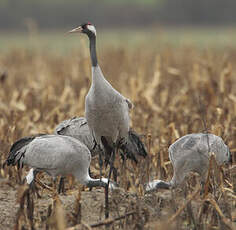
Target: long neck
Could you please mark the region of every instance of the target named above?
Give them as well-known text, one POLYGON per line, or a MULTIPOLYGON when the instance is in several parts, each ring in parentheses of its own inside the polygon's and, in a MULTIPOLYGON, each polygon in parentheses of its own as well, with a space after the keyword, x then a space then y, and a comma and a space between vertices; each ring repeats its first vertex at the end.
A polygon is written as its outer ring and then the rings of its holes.
POLYGON ((160 189, 169 189, 173 186, 172 185, 170 182, 166 182, 161 180, 156 180, 152 181, 148 183, 147 184, 145 189, 147 193, 148 192, 154 191, 160 189))
POLYGON ((106 183, 99 179, 96 179, 90 178, 86 185, 89 187, 106 187, 106 183))
POLYGON ((96 46, 96 36, 92 35, 94 36, 89 36, 90 46, 90 54, 91 58, 92 66, 94 66, 94 67, 98 65, 97 61, 96 46))

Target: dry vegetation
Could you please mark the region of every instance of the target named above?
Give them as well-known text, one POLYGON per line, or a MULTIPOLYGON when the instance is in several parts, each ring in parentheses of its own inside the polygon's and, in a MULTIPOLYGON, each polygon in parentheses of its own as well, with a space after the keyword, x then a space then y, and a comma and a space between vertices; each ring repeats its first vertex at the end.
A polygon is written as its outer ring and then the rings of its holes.
MULTIPOLYGON (((223 177, 213 160, 209 180, 210 184, 206 188, 205 193, 200 194, 198 178, 195 174, 191 175, 188 181, 179 189, 172 191, 160 191, 150 194, 144 194, 143 189, 144 183, 151 179, 158 178, 166 180, 172 178, 172 168, 169 162, 167 149, 169 145, 181 136, 190 133, 204 131, 201 109, 205 107, 208 130, 217 135, 222 136, 232 151, 234 164, 235 164, 236 142, 236 71, 234 63, 236 63, 236 50, 232 50, 226 53, 214 50, 201 51, 195 48, 187 47, 177 49, 167 47, 155 52, 147 46, 127 51, 123 47, 114 49, 106 47, 99 52, 100 64, 106 77, 118 90, 131 99, 135 106, 131 114, 132 126, 135 130, 143 135, 150 156, 146 159, 140 159, 140 163, 136 166, 129 162, 124 163, 117 157, 116 162, 120 175, 118 180, 122 189, 110 194, 111 200, 110 221, 106 228, 103 222, 104 218, 104 196, 102 188, 89 191, 71 180, 66 184, 67 190, 67 195, 54 196, 45 189, 39 189, 41 198, 28 192, 28 187, 21 184, 27 169, 19 171, 14 167, 1 169, 0 182, 0 207, 1 205, 0 229, 85 229, 97 228, 120 229, 234 229, 236 218, 236 182, 235 170, 225 169, 223 177), (198 106, 200 96, 202 106, 198 106)), ((51 133, 56 125, 61 121, 77 115, 84 116, 84 99, 90 84, 90 63, 86 44, 84 47, 68 56, 58 56, 42 51, 12 50, 0 56, 0 160, 2 165, 7 156, 11 144, 21 137, 39 133, 51 133)), ((94 176, 99 176, 98 165, 95 158, 92 163, 92 172, 94 176)), ((39 176, 50 185, 50 180, 44 175, 39 176)))

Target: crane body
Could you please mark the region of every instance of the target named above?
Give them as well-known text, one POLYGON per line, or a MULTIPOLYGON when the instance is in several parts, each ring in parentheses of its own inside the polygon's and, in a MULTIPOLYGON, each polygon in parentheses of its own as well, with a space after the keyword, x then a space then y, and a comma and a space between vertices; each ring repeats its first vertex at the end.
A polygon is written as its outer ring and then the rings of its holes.
POLYGON ((169 154, 169 157, 173 167, 174 174, 171 180, 167 182, 160 180, 156 180, 149 182, 146 186, 146 191, 150 191, 155 190, 162 188, 166 189, 178 187, 191 172, 195 172, 199 174, 201 179, 201 183, 205 182, 209 164, 210 152, 212 152, 215 154, 216 162, 220 165, 226 163, 230 163, 232 160, 232 156, 227 145, 224 142, 221 137, 217 136, 213 134, 199 133, 192 133, 184 136, 180 138, 171 145, 168 150, 169 154))
POLYGON ((98 187, 96 186, 106 187, 108 182, 107 178, 98 179, 94 179, 90 177, 89 172, 89 168, 91 160, 91 154, 88 148, 82 143, 78 140, 72 137, 67 136, 53 135, 42 135, 38 136, 26 137, 19 140, 12 145, 8 158, 4 164, 13 165, 13 166, 17 164, 19 168, 26 165, 32 168, 29 173, 26 179, 29 184, 33 181, 34 170, 36 173, 40 171, 46 172, 48 174, 55 180, 57 176, 61 175, 62 176, 70 175, 72 174, 80 183, 89 187, 98 187))

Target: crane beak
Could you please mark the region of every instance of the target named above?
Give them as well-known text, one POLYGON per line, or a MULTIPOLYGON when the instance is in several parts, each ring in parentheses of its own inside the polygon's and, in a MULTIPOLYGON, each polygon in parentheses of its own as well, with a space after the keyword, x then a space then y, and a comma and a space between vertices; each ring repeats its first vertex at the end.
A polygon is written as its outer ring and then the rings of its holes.
POLYGON ((68 33, 81 33, 83 30, 84 29, 80 26, 67 32, 68 33))

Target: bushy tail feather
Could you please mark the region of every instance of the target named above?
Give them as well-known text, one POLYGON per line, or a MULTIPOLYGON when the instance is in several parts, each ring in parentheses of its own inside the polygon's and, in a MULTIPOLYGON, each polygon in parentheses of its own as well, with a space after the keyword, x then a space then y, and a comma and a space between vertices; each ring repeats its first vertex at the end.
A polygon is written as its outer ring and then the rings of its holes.
POLYGON ((129 132, 129 139, 133 141, 133 143, 136 143, 137 150, 138 155, 143 156, 141 157, 146 157, 148 154, 146 150, 146 148, 144 144, 141 140, 140 137, 135 131, 131 130, 129 132))
POLYGON ((120 148, 122 149, 123 153, 123 155, 137 163, 138 162, 136 157, 139 156, 145 157, 147 156, 147 152, 145 147, 139 136, 135 131, 131 130, 130 130, 128 135, 128 139, 127 143, 124 143, 120 148))
POLYGON ((41 136, 46 134, 39 134, 29 137, 25 137, 18 140, 11 146, 7 160, 3 163, 3 167, 5 167, 6 163, 8 166, 11 165, 15 166, 14 165, 18 164, 18 169, 21 165, 20 166, 20 161, 24 156, 25 150, 23 148, 29 144, 31 142, 36 138, 36 137, 41 136))
MULTIPOLYGON (((131 130, 130 130, 128 136, 128 138, 127 142, 123 143, 119 146, 119 152, 121 156, 121 157, 124 161, 126 158, 132 160, 136 163, 138 163, 137 156, 147 157, 147 152, 145 147, 139 136, 135 131, 131 130)), ((103 145, 105 150, 105 165, 106 167, 109 163, 109 162, 111 155, 113 149, 112 148, 108 143, 105 137, 102 136, 101 139, 103 145)))
POLYGON ((127 143, 124 145, 123 145, 120 147, 122 151, 120 151, 121 158, 124 160, 127 159, 125 158, 129 159, 133 161, 134 161, 137 165, 138 161, 135 155, 132 150, 130 152, 130 148, 129 148, 127 143))

